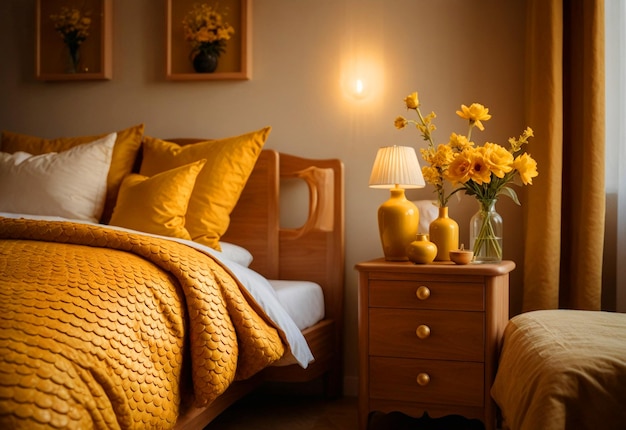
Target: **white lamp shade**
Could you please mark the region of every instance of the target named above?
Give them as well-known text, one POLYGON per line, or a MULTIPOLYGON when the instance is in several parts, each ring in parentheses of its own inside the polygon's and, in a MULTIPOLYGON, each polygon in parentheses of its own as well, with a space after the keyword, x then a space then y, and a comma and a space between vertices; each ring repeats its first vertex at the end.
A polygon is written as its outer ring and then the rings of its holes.
POLYGON ((369 184, 370 188, 401 188, 406 189, 421 188, 425 186, 425 182, 421 170, 414 148, 406 146, 390 146, 379 148, 377 153, 370 177, 369 184))

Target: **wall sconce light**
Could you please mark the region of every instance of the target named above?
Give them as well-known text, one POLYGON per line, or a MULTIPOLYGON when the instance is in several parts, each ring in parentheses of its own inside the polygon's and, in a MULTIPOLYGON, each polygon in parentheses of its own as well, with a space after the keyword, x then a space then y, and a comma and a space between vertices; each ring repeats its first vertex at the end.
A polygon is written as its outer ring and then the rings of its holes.
POLYGON ((369 91, 369 87, 367 86, 365 81, 361 78, 356 78, 352 86, 352 95, 354 98, 361 99, 367 97, 369 91))
POLYGON ((386 261, 404 261, 408 260, 406 248, 416 237, 419 221, 419 215, 418 208, 410 201, 406 199, 404 189, 424 188, 425 183, 414 148, 405 146, 391 146, 380 148, 377 153, 369 181, 369 187, 390 189, 391 197, 378 208, 378 215, 379 233, 386 261))
POLYGON ((340 72, 340 84, 343 95, 349 100, 362 102, 369 101, 381 94, 384 81, 379 61, 375 58, 359 56, 357 57, 348 57, 343 60, 340 72))

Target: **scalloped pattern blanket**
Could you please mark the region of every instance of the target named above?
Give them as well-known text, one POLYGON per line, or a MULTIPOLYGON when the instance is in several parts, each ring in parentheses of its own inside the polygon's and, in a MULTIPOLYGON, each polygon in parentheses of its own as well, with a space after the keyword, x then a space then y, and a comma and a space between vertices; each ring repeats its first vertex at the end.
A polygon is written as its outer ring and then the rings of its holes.
POLYGON ((0 218, 0 428, 145 429, 174 427, 180 407, 185 366, 191 365, 195 406, 207 405, 224 391, 233 380, 246 378, 280 358, 285 350, 282 337, 235 279, 213 258, 183 244, 156 238, 84 224, 0 218))

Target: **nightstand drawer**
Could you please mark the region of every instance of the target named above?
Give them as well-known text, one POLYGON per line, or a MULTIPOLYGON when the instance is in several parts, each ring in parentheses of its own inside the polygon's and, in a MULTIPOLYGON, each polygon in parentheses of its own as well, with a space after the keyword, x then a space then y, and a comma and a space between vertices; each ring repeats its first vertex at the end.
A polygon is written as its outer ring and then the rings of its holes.
POLYGON ((483 361, 484 357, 484 313, 476 312, 440 311, 381 308, 370 308, 369 313, 369 355, 412 358, 483 361))
POLYGON ((484 396, 484 366, 479 363, 427 360, 419 360, 392 358, 371 357, 369 361, 369 394, 370 398, 387 399, 420 403, 458 405, 482 407, 484 396), (418 379, 425 384, 420 386, 418 379))
POLYGON ((369 307, 388 307, 401 308, 455 310, 480 311, 485 310, 484 287, 483 283, 441 282, 406 280, 371 280, 369 284, 369 307))

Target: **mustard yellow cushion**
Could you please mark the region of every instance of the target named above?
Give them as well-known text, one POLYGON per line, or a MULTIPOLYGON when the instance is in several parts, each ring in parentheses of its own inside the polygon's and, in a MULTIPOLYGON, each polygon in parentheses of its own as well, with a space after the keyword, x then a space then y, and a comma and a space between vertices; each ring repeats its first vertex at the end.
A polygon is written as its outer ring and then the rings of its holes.
POLYGON ((190 234, 185 227, 185 215, 187 211, 189 200, 198 175, 205 164, 205 160, 201 160, 148 177, 138 174, 130 174, 123 181, 118 194, 118 199, 109 224, 149 233, 191 240, 190 234))
MULTIPOLYGON (((110 169, 107 178, 107 191, 105 203, 100 222, 107 223, 115 205, 120 185, 125 176, 132 171, 143 137, 144 125, 140 124, 117 132, 117 137, 113 151, 110 169)), ((77 145, 91 142, 107 135, 108 133, 100 135, 76 137, 63 137, 52 139, 46 139, 3 130, 0 145, 1 152, 13 153, 21 151, 36 155, 53 152, 59 152, 67 150, 77 145)))
POLYGON ((267 127, 260 130, 233 137, 196 143, 184 146, 146 136, 144 139, 143 158, 140 170, 141 175, 150 176, 201 159, 206 159, 206 163, 202 171, 198 176, 189 204, 186 216, 186 227, 193 240, 220 251, 219 239, 226 231, 230 222, 230 215, 236 204, 247 181, 272 127, 267 127))

